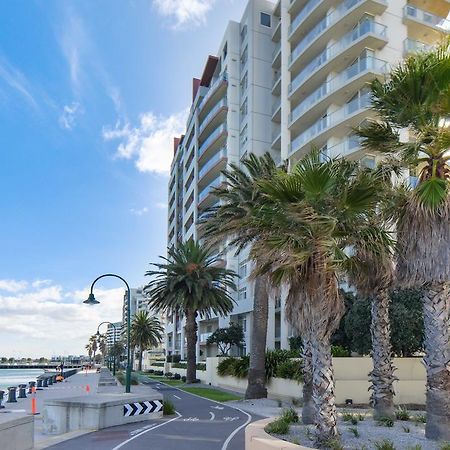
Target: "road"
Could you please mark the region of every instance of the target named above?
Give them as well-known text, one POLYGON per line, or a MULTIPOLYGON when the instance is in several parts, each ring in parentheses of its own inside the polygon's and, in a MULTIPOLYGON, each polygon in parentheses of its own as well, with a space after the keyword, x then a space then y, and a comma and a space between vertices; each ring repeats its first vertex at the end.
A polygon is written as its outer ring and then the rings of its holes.
POLYGON ((220 403, 211 401, 155 381, 149 381, 148 385, 162 393, 165 399, 170 400, 175 406, 178 416, 169 418, 119 426, 90 433, 74 439, 52 446, 47 448, 54 450, 142 450, 146 449, 157 450, 244 450, 244 434, 245 426, 250 422, 261 418, 220 403))

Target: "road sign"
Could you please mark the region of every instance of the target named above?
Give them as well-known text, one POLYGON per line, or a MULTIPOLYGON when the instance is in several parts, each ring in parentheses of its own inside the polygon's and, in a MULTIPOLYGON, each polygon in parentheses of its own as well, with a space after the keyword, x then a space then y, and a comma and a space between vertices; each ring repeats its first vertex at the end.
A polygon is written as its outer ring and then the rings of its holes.
POLYGON ((155 400, 151 401, 135 402, 124 405, 123 415, 126 417, 148 414, 154 412, 158 412, 162 410, 163 406, 162 402, 159 400, 155 400))

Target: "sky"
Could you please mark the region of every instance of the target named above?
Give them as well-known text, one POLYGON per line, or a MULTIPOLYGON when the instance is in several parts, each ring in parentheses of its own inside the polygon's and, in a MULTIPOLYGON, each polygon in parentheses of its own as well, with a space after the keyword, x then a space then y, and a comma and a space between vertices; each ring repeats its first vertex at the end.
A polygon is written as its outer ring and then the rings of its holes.
POLYGON ((207 55, 216 53, 228 20, 239 20, 245 6, 245 0, 47 0, 16 0, 2 3, 0 26, 0 253, 0 357, 35 357, 83 353, 88 338, 103 320, 116 321, 121 319, 123 288, 118 280, 104 278, 96 287, 95 294, 102 304, 92 307, 82 304, 88 293, 90 283, 100 274, 111 272, 121 275, 134 287, 146 284, 145 272, 166 250, 168 172, 173 152, 173 137, 182 133, 191 99, 192 77, 201 75, 207 55))

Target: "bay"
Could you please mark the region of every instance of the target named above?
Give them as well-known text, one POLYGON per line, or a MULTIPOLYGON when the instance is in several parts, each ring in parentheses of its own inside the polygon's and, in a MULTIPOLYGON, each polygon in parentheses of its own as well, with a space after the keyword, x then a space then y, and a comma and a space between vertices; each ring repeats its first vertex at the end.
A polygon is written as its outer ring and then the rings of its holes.
POLYGON ((43 374, 45 370, 39 369, 0 369, 0 389, 4 389, 10 386, 17 386, 20 384, 28 384, 29 381, 35 381, 38 376, 43 374))

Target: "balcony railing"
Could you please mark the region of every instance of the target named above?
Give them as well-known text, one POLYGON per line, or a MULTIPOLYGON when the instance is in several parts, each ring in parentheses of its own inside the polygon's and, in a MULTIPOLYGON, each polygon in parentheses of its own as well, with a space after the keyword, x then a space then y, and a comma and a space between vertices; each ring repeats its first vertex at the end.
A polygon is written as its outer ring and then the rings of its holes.
POLYGON ((210 194, 211 190, 215 188, 220 186, 221 182, 221 180, 220 176, 219 176, 203 189, 198 195, 198 202, 199 204, 210 194))
POLYGON ((289 92, 296 90, 311 75, 321 67, 328 61, 334 58, 351 44, 367 34, 375 34, 378 36, 385 38, 386 36, 386 26, 368 19, 359 23, 359 25, 345 35, 337 42, 329 48, 326 48, 316 57, 297 75, 289 86, 289 92))
POLYGON ((215 82, 211 85, 208 92, 199 104, 198 109, 199 107, 199 110, 203 108, 203 107, 216 90, 221 83, 228 81, 228 77, 226 72, 225 72, 219 76, 215 82))
POLYGON ((314 138, 329 128, 343 121, 347 117, 354 114, 358 111, 369 107, 370 103, 370 93, 365 93, 365 94, 357 97, 336 111, 320 119, 294 139, 291 144, 291 152, 295 152, 297 150, 307 142, 314 138))
POLYGON ((291 23, 289 27, 289 35, 291 35, 299 26, 303 21, 316 6, 324 0, 309 0, 308 2, 291 23))
POLYGON ((208 333, 201 333, 200 336, 200 342, 201 342, 205 343, 209 337, 214 333, 210 332, 208 333))
POLYGON ((275 59, 277 55, 281 50, 281 44, 279 43, 278 42, 274 49, 272 53, 272 61, 275 60, 275 59))
POLYGON ((214 166, 223 158, 227 158, 227 151, 225 147, 222 148, 222 149, 206 162, 204 166, 199 170, 198 177, 200 179, 214 166))
POLYGON ((281 100, 279 98, 272 106, 272 115, 280 108, 281 104, 281 100))
POLYGON ((200 135, 205 128, 208 124, 209 124, 211 120, 217 113, 221 108, 227 107, 227 102, 226 98, 224 98, 215 105, 212 109, 205 117, 199 127, 199 133, 200 135))
POLYGON ((203 154, 209 147, 222 133, 226 132, 227 129, 225 124, 223 124, 216 128, 210 135, 203 143, 198 150, 198 157, 201 157, 203 154))
POLYGON ((359 60, 347 68, 335 77, 323 84, 293 109, 290 115, 290 122, 297 120, 301 115, 315 104, 332 92, 335 91, 347 83, 348 81, 366 71, 371 70, 378 73, 386 73, 388 69, 388 63, 385 61, 370 57, 359 59, 359 60))
POLYGON ((406 54, 409 53, 420 52, 425 51, 425 52, 430 50, 434 47, 432 45, 408 38, 404 40, 404 50, 406 54))
POLYGON ((305 36, 291 53, 289 61, 290 63, 298 57, 310 44, 313 41, 326 30, 333 26, 352 9, 365 0, 344 0, 337 8, 328 14, 313 27, 309 33, 305 36))
POLYGON ((446 32, 450 32, 450 21, 444 17, 438 16, 427 11, 420 9, 413 5, 406 5, 404 8, 404 17, 408 17, 423 23, 427 25, 439 28, 446 32))

